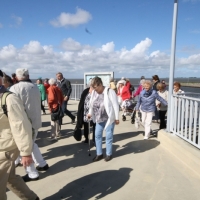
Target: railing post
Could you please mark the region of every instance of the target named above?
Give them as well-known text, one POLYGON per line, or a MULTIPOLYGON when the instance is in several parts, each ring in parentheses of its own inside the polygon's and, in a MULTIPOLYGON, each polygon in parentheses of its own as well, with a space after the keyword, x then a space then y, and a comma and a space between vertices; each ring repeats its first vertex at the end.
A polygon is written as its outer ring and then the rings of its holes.
POLYGON ((178 4, 178 0, 174 0, 174 9, 173 18, 172 35, 171 52, 170 68, 169 81, 169 90, 168 103, 167 124, 167 131, 169 132, 171 131, 170 128, 171 127, 170 124, 172 122, 171 118, 173 118, 172 102, 173 88, 174 72, 175 62, 175 58, 176 40, 177 22, 177 18, 178 4))
POLYGON ((75 102, 76 100, 76 88, 77 84, 75 84, 75 102))

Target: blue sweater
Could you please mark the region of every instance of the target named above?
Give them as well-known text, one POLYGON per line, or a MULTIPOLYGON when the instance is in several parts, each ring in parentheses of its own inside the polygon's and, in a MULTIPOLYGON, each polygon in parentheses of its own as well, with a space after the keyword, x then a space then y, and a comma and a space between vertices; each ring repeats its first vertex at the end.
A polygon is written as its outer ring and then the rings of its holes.
POLYGON ((146 92, 146 90, 143 90, 140 94, 139 99, 136 106, 136 110, 139 110, 140 104, 141 106, 141 110, 144 112, 154 112, 156 108, 156 104, 155 101, 156 99, 166 106, 167 106, 167 102, 161 97, 158 95, 157 91, 153 90, 150 90, 150 94, 149 96, 145 94, 146 92))

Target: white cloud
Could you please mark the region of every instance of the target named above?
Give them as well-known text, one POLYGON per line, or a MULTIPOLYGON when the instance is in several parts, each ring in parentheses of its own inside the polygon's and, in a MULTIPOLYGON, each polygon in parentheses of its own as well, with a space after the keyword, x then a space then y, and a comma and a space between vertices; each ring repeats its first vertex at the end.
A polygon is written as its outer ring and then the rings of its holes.
MULTIPOLYGON (((66 38, 61 44, 62 50, 56 52, 51 45, 42 45, 37 41, 31 41, 23 46, 22 48, 17 48, 10 44, 10 45, 0 48, 0 66, 3 66, 2 70, 9 74, 10 74, 20 67, 25 67, 30 69, 31 77, 36 79, 38 76, 47 77, 55 76, 56 72, 60 71, 67 75, 67 77, 72 78, 83 77, 84 72, 101 71, 114 71, 116 76, 135 77, 139 77, 142 75, 149 77, 153 74, 159 74, 161 77, 168 76, 169 72, 170 59, 170 55, 167 54, 158 50, 150 52, 150 48, 153 43, 152 43, 151 39, 147 38, 140 42, 130 49, 123 48, 120 50, 115 50, 115 46, 114 41, 101 45, 101 48, 88 45, 84 45, 70 38, 66 38)), ((200 53, 197 53, 184 58, 176 58, 176 69, 180 70, 181 73, 186 70, 193 73, 194 69, 200 71, 199 67, 200 65, 200 53)))
POLYGON ((85 24, 86 23, 92 19, 92 17, 90 13, 82 9, 78 8, 77 9, 75 14, 67 13, 64 12, 59 15, 61 16, 59 16, 55 19, 50 21, 50 24, 55 27, 62 27, 77 26, 81 24, 85 24))
POLYGON ((10 26, 13 27, 19 27, 21 25, 22 21, 23 21, 21 17, 14 15, 11 16, 11 17, 14 21, 15 23, 10 26))
POLYGON ((63 40, 63 42, 61 44, 61 46, 64 50, 69 51, 77 51, 81 49, 82 48, 80 43, 78 42, 77 42, 71 38, 70 38, 63 40))
POLYGON ((110 42, 104 45, 102 45, 102 50, 106 52, 113 52, 114 50, 114 46, 115 48, 114 42, 110 42))
POLYGON ((3 24, 1 22, 0 24, 0 28, 3 28, 3 24))

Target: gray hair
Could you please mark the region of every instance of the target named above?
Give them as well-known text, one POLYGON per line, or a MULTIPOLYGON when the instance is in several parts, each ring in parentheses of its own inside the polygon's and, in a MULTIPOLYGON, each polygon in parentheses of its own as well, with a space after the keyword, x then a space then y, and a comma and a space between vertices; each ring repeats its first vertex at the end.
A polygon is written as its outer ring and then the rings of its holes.
POLYGON ((50 85, 55 85, 56 83, 56 79, 52 78, 50 78, 48 82, 50 85))
POLYGON ((21 80, 25 80, 29 79, 29 72, 27 68, 20 68, 16 69, 16 77, 21 80))
POLYGON ((91 81, 91 82, 90 86, 94 87, 95 86, 103 85, 101 78, 100 78, 96 76, 97 77, 94 77, 91 81))
POLYGON ((152 87, 152 82, 149 80, 145 80, 143 84, 151 85, 149 86, 152 87))

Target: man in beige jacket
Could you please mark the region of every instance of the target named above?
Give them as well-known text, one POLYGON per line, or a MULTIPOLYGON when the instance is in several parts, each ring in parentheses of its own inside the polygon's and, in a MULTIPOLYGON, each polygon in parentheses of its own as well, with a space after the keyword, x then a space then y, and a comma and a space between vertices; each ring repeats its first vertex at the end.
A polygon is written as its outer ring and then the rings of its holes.
MULTIPOLYGON (((32 138, 32 127, 30 123, 24 110, 24 107, 21 100, 17 96, 13 94, 9 94, 6 99, 7 111, 7 116, 4 112, 0 105, 0 165, 0 200, 7 200, 6 193, 6 187, 17 195, 20 199, 27 200, 40 200, 34 192, 30 190, 21 177, 15 174, 15 165, 14 161, 20 154, 22 158, 21 164, 22 163, 24 167, 28 166, 33 162, 31 154, 33 145, 32 138)), ((3 72, 0 69, 0 104, 1 105, 2 95, 6 90, 2 83, 3 72)))

